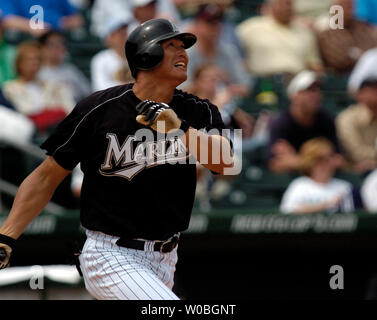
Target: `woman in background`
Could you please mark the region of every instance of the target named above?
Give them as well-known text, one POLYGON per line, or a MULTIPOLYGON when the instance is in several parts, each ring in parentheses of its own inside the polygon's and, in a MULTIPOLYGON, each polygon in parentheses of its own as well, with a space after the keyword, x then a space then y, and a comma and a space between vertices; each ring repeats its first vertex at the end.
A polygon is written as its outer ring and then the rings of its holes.
POLYGON ((293 180, 285 192, 283 196, 280 208, 281 212, 287 214, 308 214, 320 212, 336 212, 338 211, 349 212, 353 210, 352 191, 352 185, 348 182, 334 177, 339 162, 335 153, 334 147, 330 141, 323 137, 319 137, 309 140, 303 144, 299 152, 302 162, 302 171, 303 175, 293 180))
POLYGON ((59 123, 74 107, 74 100, 72 94, 65 87, 56 85, 53 82, 43 81, 38 78, 38 73, 41 66, 41 50, 39 44, 34 41, 30 41, 20 44, 17 49, 16 64, 17 79, 5 82, 3 89, 4 95, 13 105, 17 111, 29 117, 34 123, 38 129, 39 133, 44 133, 59 123))

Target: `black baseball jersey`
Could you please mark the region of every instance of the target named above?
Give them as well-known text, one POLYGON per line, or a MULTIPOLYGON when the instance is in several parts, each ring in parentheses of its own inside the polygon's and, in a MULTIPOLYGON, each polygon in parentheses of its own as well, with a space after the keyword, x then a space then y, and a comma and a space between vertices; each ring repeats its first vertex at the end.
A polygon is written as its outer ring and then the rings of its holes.
MULTIPOLYGON (((178 137, 173 140, 161 139, 156 132, 136 122, 137 113, 135 109, 136 105, 141 102, 132 91, 133 84, 127 84, 96 92, 79 102, 71 113, 63 120, 52 134, 41 146, 51 156, 65 169, 72 170, 79 162, 84 175, 81 196, 81 210, 80 219, 83 226, 88 229, 116 236, 131 238, 141 238, 153 240, 166 239, 175 233, 187 229, 193 205, 196 185, 196 165, 188 161, 189 153, 178 137), (138 136, 139 129, 144 129, 153 134, 152 143, 148 143, 138 136), (175 164, 167 163, 166 159, 173 156, 181 161, 175 164), (136 161, 152 155, 156 161, 148 162, 136 161)), ((173 98, 169 105, 177 114, 179 118, 186 120, 191 127, 198 129, 223 129, 224 125, 217 107, 206 100, 176 89, 173 98)))

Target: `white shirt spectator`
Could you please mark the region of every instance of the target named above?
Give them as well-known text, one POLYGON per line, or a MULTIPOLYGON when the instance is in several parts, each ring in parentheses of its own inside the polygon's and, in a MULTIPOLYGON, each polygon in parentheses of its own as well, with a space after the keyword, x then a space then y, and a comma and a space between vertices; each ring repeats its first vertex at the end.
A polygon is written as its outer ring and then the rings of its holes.
POLYGON ((358 91, 361 84, 364 80, 370 77, 375 78, 377 77, 377 48, 375 48, 367 51, 362 55, 357 63, 354 68, 350 76, 348 84, 348 90, 351 95, 354 95, 358 91))
MULTIPOLYGON (((351 194, 352 186, 349 182, 334 178, 327 183, 324 184, 318 183, 306 176, 295 178, 288 187, 283 196, 280 208, 280 211, 285 214, 289 214, 293 213, 301 207, 336 201, 339 197, 346 198, 351 194)), ((353 209, 353 205, 350 205, 348 211, 353 209)), ((344 211, 347 211, 346 207, 344 211)))
POLYGON ((57 107, 60 107, 67 113, 71 112, 75 105, 72 94, 66 87, 57 85, 53 82, 46 82, 38 80, 26 82, 17 79, 15 80, 7 81, 3 88, 4 94, 14 106, 18 112, 20 112, 25 115, 32 115, 48 109, 53 109, 57 107))
POLYGON ((363 183, 361 187, 361 196, 363 203, 364 206, 366 210, 372 213, 376 213, 377 215, 377 196, 376 198, 377 190, 377 169, 376 169, 370 173, 366 178, 363 183))
POLYGON ((32 121, 27 117, 20 113, 0 105, 0 134, 1 140, 9 141, 19 143, 30 143, 33 135, 36 129, 32 121))
POLYGON ((106 49, 96 54, 93 58, 91 62, 91 69, 92 87, 94 91, 102 90, 110 87, 123 84, 122 81, 117 80, 117 73, 123 68, 126 63, 126 59, 119 56, 114 50, 110 49, 106 49))

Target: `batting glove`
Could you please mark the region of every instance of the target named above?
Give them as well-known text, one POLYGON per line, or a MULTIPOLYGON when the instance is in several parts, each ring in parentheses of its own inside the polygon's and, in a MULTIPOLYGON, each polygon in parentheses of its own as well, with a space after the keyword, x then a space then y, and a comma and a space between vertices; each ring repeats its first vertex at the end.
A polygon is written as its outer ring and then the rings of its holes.
POLYGON ((179 129, 185 133, 189 127, 185 121, 179 119, 177 115, 172 108, 168 105, 164 103, 160 103, 148 100, 144 100, 137 105, 136 109, 139 115, 136 118, 137 122, 144 125, 149 126, 154 130, 163 133, 170 133, 175 131, 179 129), (163 122, 163 125, 157 127, 157 122, 161 122, 159 121, 163 122))
POLYGON ((0 234, 0 269, 6 268, 8 266, 12 251, 13 251, 16 243, 16 240, 12 238, 2 234, 0 234))

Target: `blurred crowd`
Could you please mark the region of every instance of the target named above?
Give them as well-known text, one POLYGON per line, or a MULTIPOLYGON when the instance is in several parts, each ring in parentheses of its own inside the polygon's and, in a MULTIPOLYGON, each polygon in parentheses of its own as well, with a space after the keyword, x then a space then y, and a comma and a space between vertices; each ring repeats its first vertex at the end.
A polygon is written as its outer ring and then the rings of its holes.
MULTIPOLYGON (((133 81, 125 56, 124 44, 130 32, 139 24, 153 18, 161 17, 170 19, 183 31, 193 32, 198 38, 197 44, 187 51, 190 60, 187 81, 179 88, 211 101, 218 106, 228 130, 242 129, 243 157, 258 151, 263 153, 265 167, 276 174, 292 173, 296 175, 282 197, 281 212, 291 214, 303 214, 319 212, 349 212, 359 209, 377 213, 377 201, 374 195, 377 189, 377 2, 373 0, 101 0, 80 0, 38 1, 44 15, 37 17, 38 9, 32 10, 33 2, 29 0, 0 0, 0 136, 32 143, 40 141, 72 110, 78 101, 95 91, 133 81), (323 79, 330 74, 345 80, 347 85, 341 93, 350 104, 340 109, 334 104, 333 112, 324 106, 323 79), (86 37, 93 39, 102 47, 90 56, 90 71, 86 73, 73 63, 68 44, 73 39, 85 42, 86 37), (336 170, 348 170, 366 179, 362 185, 356 187, 347 181, 335 178, 336 170), (263 107, 257 112, 250 112, 247 106, 256 102, 263 107), (278 82, 282 88, 281 92, 274 92, 270 81, 278 82), (38 28, 42 21, 44 28, 38 28)), ((235 177, 213 177, 198 167, 198 198, 202 203, 226 195, 235 177)), ((73 193, 79 197, 80 171, 75 169, 72 186, 73 193)), ((242 148, 238 143, 233 148, 242 148)))

